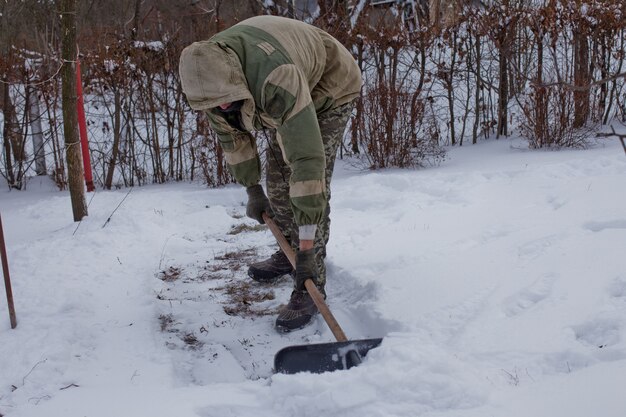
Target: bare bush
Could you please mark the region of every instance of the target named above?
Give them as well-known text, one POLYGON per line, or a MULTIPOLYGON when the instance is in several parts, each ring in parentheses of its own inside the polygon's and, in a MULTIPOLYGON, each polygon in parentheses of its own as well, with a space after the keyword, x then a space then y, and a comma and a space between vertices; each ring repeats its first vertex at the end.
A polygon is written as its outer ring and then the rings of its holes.
MULTIPOLYGON (((426 2, 360 2, 352 9, 347 1, 301 2, 212 1, 215 7, 204 8, 196 2, 150 0, 127 2, 97 1, 79 4, 80 51, 90 147, 95 185, 106 189, 163 182, 201 180, 214 187, 233 182, 217 140, 201 114, 194 113, 186 103, 178 77, 178 57, 183 47, 252 14, 294 15, 326 29, 338 37, 354 55, 363 72, 365 84, 352 119, 349 143, 342 147, 342 154, 355 155, 367 168, 414 167, 438 162, 445 156, 440 146, 452 146, 520 132, 531 148, 582 147, 588 130, 626 117, 626 19, 626 4, 623 0, 555 1, 506 0, 485 2, 455 2, 454 19, 430 20, 426 2)), ((0 173, 11 187, 23 189, 29 176, 36 173, 39 146, 34 144, 35 135, 42 136, 46 170, 62 189, 68 185, 60 107, 60 33, 53 3, 28 0, 21 2, 0 2, 0 22, 4 30, 0 36, 0 109, 3 123, 0 173), (33 96, 38 100, 39 112, 32 112, 33 96)))
POLYGON ((196 128, 193 136, 192 157, 192 167, 191 171, 195 172, 195 165, 198 164, 204 180, 210 186, 219 186, 234 182, 234 178, 228 168, 223 150, 219 144, 219 140, 216 134, 209 127, 208 120, 204 114, 198 114, 196 117, 196 128))
POLYGON ((522 117, 519 124, 522 136, 527 140, 531 148, 587 148, 587 142, 593 129, 589 127, 580 127, 576 126, 574 117, 575 109, 574 93, 566 88, 556 86, 549 88, 540 87, 527 96, 522 107, 522 117))
POLYGON ((413 102, 411 94, 401 93, 382 83, 369 91, 362 99, 363 111, 358 130, 359 141, 364 151, 360 158, 366 163, 367 168, 374 169, 394 167, 403 168, 421 166, 440 162, 445 157, 445 150, 439 146, 438 131, 431 118, 425 120, 425 107, 422 101, 413 102))

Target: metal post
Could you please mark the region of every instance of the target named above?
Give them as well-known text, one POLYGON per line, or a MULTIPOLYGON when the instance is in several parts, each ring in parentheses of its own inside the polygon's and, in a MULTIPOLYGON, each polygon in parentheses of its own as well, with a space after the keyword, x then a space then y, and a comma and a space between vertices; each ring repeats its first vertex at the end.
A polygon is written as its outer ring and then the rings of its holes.
POLYGON ((76 75, 77 111, 77 117, 79 129, 79 133, 81 144, 84 174, 87 191, 90 192, 94 191, 95 189, 90 158, 90 153, 87 133, 82 84, 80 62, 77 52, 76 63, 76 75))
POLYGON ((12 291, 9 272, 8 262, 4 236, 1 215, 0 217, 0 252, 2 263, 5 286, 9 311, 10 320, 12 329, 16 329, 17 323, 16 316, 14 307, 12 291))

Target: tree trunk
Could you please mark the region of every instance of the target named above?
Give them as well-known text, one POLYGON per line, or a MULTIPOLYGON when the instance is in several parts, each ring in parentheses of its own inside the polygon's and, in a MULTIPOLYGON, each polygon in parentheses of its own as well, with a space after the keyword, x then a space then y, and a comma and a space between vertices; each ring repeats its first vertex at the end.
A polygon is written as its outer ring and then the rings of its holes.
POLYGON ((15 187, 15 178, 13 170, 13 161, 11 153, 11 139, 10 124, 7 109, 8 108, 7 104, 10 100, 6 74, 0 84, 0 90, 2 90, 2 96, 3 104, 2 109, 4 117, 3 118, 3 142, 5 159, 6 171, 5 175, 8 182, 9 187, 15 187))
POLYGON ((110 190, 112 186, 112 182, 119 152, 119 148, 121 135, 121 110, 122 112, 120 94, 119 88, 116 88, 114 95, 114 112, 113 141, 110 161, 108 166, 107 173, 104 185, 106 189, 110 190))
POLYGON ((452 146, 456 145, 456 133, 455 122, 456 120, 454 102, 455 104, 454 79, 457 50, 458 32, 454 29, 452 36, 453 36, 450 51, 451 49, 450 66, 448 71, 446 74, 445 82, 447 94, 449 117, 449 122, 450 142, 452 146))
POLYGON ((143 0, 135 0, 134 12, 133 21, 133 26, 131 30, 131 40, 136 42, 139 31, 140 19, 140 8, 142 1, 143 0))
POLYGON ((480 95, 482 90, 481 69, 481 41, 480 36, 477 32, 475 39, 475 54, 476 76, 476 83, 475 100, 474 104, 475 108, 475 118, 473 126, 472 135, 472 143, 475 144, 477 143, 478 131, 480 123, 481 110, 480 95))
MULTIPOLYGON (((608 104, 603 116, 602 124, 608 124, 609 118, 612 110, 612 106, 614 101, 614 97, 616 96, 618 80, 616 79, 612 81, 612 86, 610 92, 610 96, 608 100, 608 104)), ((622 29, 619 37, 620 41, 620 47, 618 51, 624 52, 624 30, 622 29)), ((615 73, 620 74, 625 60, 621 59, 619 63, 618 67, 615 73)), ((609 62, 610 64, 610 57, 608 57, 609 62)))
MULTIPOLYGON (((511 22, 500 29, 498 35, 499 69, 498 116, 496 138, 508 135, 508 104, 510 95, 509 82, 509 57, 511 53, 512 47, 511 43, 513 39, 515 31, 515 27, 511 22)), ((502 6, 506 10, 510 10, 510 0, 502 1, 502 6)))
POLYGON ((543 86, 544 49, 543 46, 543 34, 538 32, 537 39, 537 75, 536 79, 537 87, 535 90, 536 95, 535 110, 535 121, 534 132, 536 147, 542 148, 547 137, 547 112, 548 114, 547 103, 546 90, 543 86))
POLYGON ((507 136, 508 132, 508 126, 507 122, 508 116, 508 100, 509 96, 508 81, 508 64, 507 53, 504 46, 502 46, 499 52, 500 61, 499 64, 499 83, 498 114, 497 139, 501 136, 507 136))
POLYGON ((33 149, 35 161, 35 171, 37 175, 47 175, 47 170, 45 156, 43 133, 41 121, 41 112, 37 90, 32 86, 28 86, 28 114, 32 132, 33 149))
POLYGON ((66 157, 68 169, 68 180, 74 221, 79 221, 88 214, 85 198, 84 177, 80 144, 78 133, 77 111, 76 66, 77 49, 76 44, 76 0, 61 0, 61 8, 60 12, 62 36, 62 57, 64 62, 62 69, 62 104, 66 157))
POLYGON ((287 17, 292 18, 292 19, 295 18, 294 4, 294 0, 287 0, 287 17))
POLYGON ((589 63, 589 49, 587 37, 578 29, 574 31, 574 85, 579 88, 574 91, 574 118, 573 127, 578 128, 583 127, 588 119, 589 115, 590 102, 589 93, 590 78, 589 63))
POLYGON ((59 137, 57 120, 55 111, 53 109, 58 109, 58 95, 56 94, 52 95, 44 89, 42 90, 45 107, 46 115, 48 119, 50 127, 51 141, 54 167, 52 173, 53 178, 60 190, 65 190, 67 184, 63 159, 59 137))
MULTIPOLYGON (((361 97, 355 101, 355 115, 352 121, 351 126, 351 150, 353 154, 357 155, 361 152, 359 151, 358 138, 358 125, 362 117, 363 106, 361 97)), ((356 57, 359 68, 363 71, 363 61, 364 49, 363 42, 360 38, 357 42, 357 57, 356 57)))
POLYGON ((441 0, 429 0, 429 17, 430 23, 436 30, 440 27, 441 11, 441 0))
POLYGON ((26 158, 24 146, 24 139, 21 131, 20 124, 17 117, 17 112, 10 95, 8 79, 4 77, 0 87, 2 91, 3 100, 2 109, 4 116, 3 137, 9 141, 9 145, 14 161, 19 162, 23 162, 26 158))

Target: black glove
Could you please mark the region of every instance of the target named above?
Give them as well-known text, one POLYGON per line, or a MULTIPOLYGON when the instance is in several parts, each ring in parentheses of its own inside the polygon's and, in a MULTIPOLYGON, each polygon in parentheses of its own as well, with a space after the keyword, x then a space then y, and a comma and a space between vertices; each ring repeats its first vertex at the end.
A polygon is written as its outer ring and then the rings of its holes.
POLYGON ((304 284, 307 279, 312 279, 316 284, 319 277, 319 272, 315 257, 315 250, 313 249, 302 251, 298 251, 296 254, 295 285, 295 289, 299 291, 306 291, 306 288, 304 284))
POLYGON ((261 185, 257 184, 246 188, 248 199, 246 210, 246 215, 250 218, 256 220, 261 224, 265 223, 262 216, 263 211, 271 217, 275 216, 272 210, 268 199, 265 194, 261 185))

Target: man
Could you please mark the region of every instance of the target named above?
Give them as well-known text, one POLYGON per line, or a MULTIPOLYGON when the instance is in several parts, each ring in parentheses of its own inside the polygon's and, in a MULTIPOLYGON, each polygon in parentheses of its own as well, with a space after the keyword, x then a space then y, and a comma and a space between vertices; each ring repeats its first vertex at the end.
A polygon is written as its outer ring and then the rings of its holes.
POLYGON ((295 272, 281 250, 267 260, 252 265, 248 272, 251 278, 260 282, 268 282, 288 273, 294 273, 295 285, 288 304, 279 313, 276 323, 277 330, 288 331, 300 328, 308 323, 318 310, 303 285, 306 279, 312 279, 323 294, 326 277, 324 261, 329 234, 329 214, 330 184, 336 153, 352 109, 351 101, 359 95, 362 81, 359 68, 350 53, 334 38, 320 29, 296 20, 273 16, 258 16, 243 21, 205 41, 196 42, 184 49, 181 55, 179 68, 183 89, 193 110, 205 111, 218 136, 230 169, 237 181, 246 187, 248 198, 246 214, 261 223, 263 211, 273 218, 296 252, 295 272), (255 141, 250 131, 268 128, 272 132, 268 148, 266 182, 269 200, 260 184, 260 161, 255 141))

